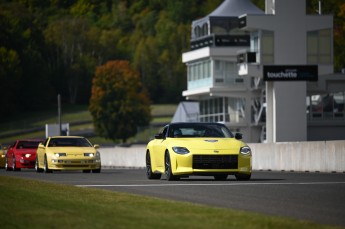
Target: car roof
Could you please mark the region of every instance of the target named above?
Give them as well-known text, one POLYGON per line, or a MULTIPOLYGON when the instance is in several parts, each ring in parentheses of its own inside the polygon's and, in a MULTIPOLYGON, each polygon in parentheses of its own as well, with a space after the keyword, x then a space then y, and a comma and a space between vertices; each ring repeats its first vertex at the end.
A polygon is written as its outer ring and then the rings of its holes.
POLYGON ((44 139, 18 139, 17 142, 33 142, 44 141, 44 139))
POLYGON ((86 137, 80 136, 52 136, 49 138, 84 138, 86 137))
POLYGON ((198 126, 204 126, 213 125, 226 126, 222 123, 210 122, 177 122, 175 123, 171 123, 167 125, 169 126, 184 125, 195 126, 193 125, 198 126))

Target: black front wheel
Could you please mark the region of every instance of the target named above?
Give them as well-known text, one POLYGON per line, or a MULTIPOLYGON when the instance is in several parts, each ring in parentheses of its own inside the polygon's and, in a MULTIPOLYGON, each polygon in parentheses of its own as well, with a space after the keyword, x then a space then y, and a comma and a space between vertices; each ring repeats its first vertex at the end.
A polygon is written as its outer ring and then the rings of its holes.
POLYGON ((177 180, 180 178, 177 176, 173 175, 171 167, 171 162, 169 153, 167 152, 165 156, 165 171, 166 179, 169 181, 177 180))
POLYGON ((161 174, 160 173, 156 174, 158 173, 153 173, 152 170, 151 161, 150 152, 147 152, 146 155, 146 174, 148 179, 159 179, 161 178, 161 174))
POLYGON ((38 156, 36 156, 35 165, 35 170, 38 174, 39 173, 43 172, 43 169, 39 168, 39 165, 38 156))
POLYGON ((52 170, 50 170, 48 164, 47 157, 45 154, 44 159, 44 172, 47 173, 52 173, 52 170))
POLYGON ((12 169, 13 168, 9 167, 8 163, 8 159, 6 156, 5 163, 5 170, 7 171, 11 171, 12 169))
POLYGON ((12 165, 12 170, 15 171, 19 171, 22 169, 18 168, 17 168, 16 164, 16 160, 14 155, 13 154, 12 165))

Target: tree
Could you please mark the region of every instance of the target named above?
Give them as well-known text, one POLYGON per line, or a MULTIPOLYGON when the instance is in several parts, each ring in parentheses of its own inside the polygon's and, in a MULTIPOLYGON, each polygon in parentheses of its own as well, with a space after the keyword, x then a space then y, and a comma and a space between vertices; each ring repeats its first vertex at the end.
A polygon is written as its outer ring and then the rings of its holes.
POLYGON ((0 102, 1 107, 6 107, 7 112, 2 112, 1 117, 10 117, 17 113, 30 110, 44 109, 51 97, 50 91, 52 91, 48 81, 49 77, 46 70, 45 57, 45 45, 44 38, 37 23, 35 16, 26 7, 14 2, 0 4, 0 80, 2 88, 2 92, 0 102))
POLYGON ((17 102, 18 97, 16 95, 20 92, 17 86, 19 85, 21 73, 20 62, 19 58, 17 54, 14 50, 8 50, 4 47, 0 47, 0 82, 2 82, 1 94, 5 96, 0 96, 0 101, 1 107, 6 108, 6 110, 11 112, 0 112, 0 120, 9 115, 10 117, 12 111, 17 111, 15 106, 17 102))
POLYGON ((128 138, 134 136, 137 132, 137 127, 140 126, 148 125, 151 118, 150 113, 150 104, 147 93, 142 86, 138 72, 133 70, 130 66, 128 61, 120 60, 115 61, 108 61, 107 63, 96 68, 95 75, 93 79, 91 96, 89 108, 91 115, 92 115, 96 133, 103 137, 115 141, 120 138, 123 142, 126 142, 128 138))
POLYGON ((66 17, 51 23, 45 31, 45 38, 48 43, 56 46, 56 52, 58 56, 57 60, 61 59, 64 72, 60 75, 61 79, 59 82, 65 90, 68 88, 68 95, 71 104, 75 104, 77 100, 79 90, 81 89, 81 84, 89 74, 89 83, 91 80, 91 71, 88 75, 87 69, 88 70, 87 64, 93 65, 91 60, 88 56, 88 45, 89 41, 86 34, 91 29, 87 21, 81 18, 76 18, 66 17))

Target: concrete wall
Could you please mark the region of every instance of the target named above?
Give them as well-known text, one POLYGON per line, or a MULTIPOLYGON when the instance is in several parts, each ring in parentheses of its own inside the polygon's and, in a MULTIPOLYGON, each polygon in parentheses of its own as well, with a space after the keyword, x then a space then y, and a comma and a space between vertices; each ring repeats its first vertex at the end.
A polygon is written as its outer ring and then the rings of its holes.
POLYGON ((316 142, 303 142, 281 143, 251 144, 249 144, 253 152, 253 169, 256 170, 290 171, 299 171, 322 172, 345 172, 345 141, 318 141, 316 142))
POLYGON ((100 148, 99 151, 101 154, 101 159, 102 167, 106 167, 110 168, 114 167, 135 168, 143 168, 146 166, 145 163, 145 155, 146 145, 133 145, 135 146, 127 147, 114 147, 100 148))
MULTIPOLYGON (((340 141, 328 141, 306 142, 269 143, 261 144, 249 144, 253 152, 253 170, 259 170, 286 171, 299 171, 303 172, 307 171, 312 172, 345 172, 345 140, 340 141)), ((100 148, 99 150, 101 154, 102 166, 106 168, 118 167, 125 168, 145 168, 145 145, 135 145, 131 147, 120 147, 100 148)))

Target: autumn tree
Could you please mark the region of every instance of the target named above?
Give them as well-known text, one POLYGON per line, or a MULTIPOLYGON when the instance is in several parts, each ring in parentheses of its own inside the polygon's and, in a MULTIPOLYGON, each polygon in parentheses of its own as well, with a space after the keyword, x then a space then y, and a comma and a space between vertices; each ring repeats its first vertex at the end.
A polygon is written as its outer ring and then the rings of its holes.
POLYGON ((108 61, 107 63, 96 68, 95 75, 93 79, 91 96, 89 108, 93 121, 96 133, 105 138, 113 140, 114 142, 118 139, 122 139, 122 142, 126 142, 128 138, 134 136, 137 132, 137 127, 139 126, 148 125, 151 117, 150 114, 150 103, 147 94, 142 86, 139 75, 139 73, 131 68, 128 61, 119 60, 117 61, 108 61))

